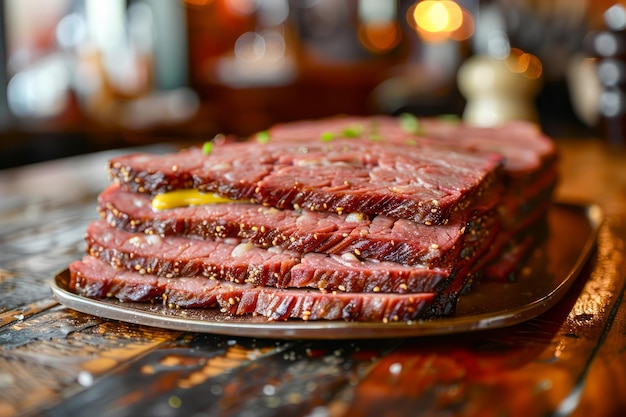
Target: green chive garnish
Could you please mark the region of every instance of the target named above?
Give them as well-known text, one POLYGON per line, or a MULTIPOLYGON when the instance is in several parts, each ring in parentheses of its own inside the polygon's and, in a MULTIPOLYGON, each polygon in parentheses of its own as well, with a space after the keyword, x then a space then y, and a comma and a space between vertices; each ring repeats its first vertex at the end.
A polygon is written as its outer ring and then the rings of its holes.
POLYGON ((369 139, 373 141, 380 141, 382 140, 382 136, 379 131, 379 124, 378 120, 372 120, 370 126, 370 130, 369 139))
POLYGON ((268 131, 261 131, 256 134, 256 139, 258 143, 268 143, 270 140, 270 135, 268 131))
POLYGON ((202 151, 204 155, 208 155, 212 152, 213 144, 212 142, 206 142, 203 144, 202 151))
POLYGON ((416 116, 409 113, 402 113, 399 117, 399 123, 401 127, 405 132, 410 133, 416 133, 419 128, 419 121, 416 116))
POLYGON ((443 122, 453 124, 457 124, 461 122, 461 120, 459 116, 455 114, 443 114, 439 116, 438 115, 438 119, 443 122))
POLYGON ((355 138, 361 136, 363 132, 364 128, 359 124, 353 124, 349 126, 348 126, 342 130, 342 136, 348 138, 355 138))
POLYGON ((422 126, 417 117, 412 114, 408 113, 402 113, 399 117, 399 123, 401 127, 405 132, 410 133, 416 135, 423 135, 426 133, 422 126))
POLYGON ((335 138, 335 134, 332 132, 327 131, 321 133, 320 136, 321 141, 325 142, 329 142, 333 140, 335 138))

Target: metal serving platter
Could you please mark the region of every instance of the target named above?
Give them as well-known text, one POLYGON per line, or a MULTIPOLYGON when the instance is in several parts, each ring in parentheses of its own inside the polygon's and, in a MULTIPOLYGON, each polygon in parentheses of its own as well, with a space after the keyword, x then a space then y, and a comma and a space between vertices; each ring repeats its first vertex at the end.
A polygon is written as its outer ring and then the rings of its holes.
POLYGON ((378 322, 318 321, 291 320, 287 321, 269 321, 263 317, 229 317, 215 309, 171 309, 158 304, 123 302, 114 299, 95 300, 79 296, 68 289, 69 271, 65 269, 50 282, 54 297, 62 304, 77 311, 115 320, 169 329, 240 336, 271 338, 333 339, 380 338, 451 334, 513 325, 538 316, 552 307, 565 295, 577 278, 586 279, 580 272, 595 247, 598 229, 602 221, 602 213, 598 206, 583 204, 555 203, 550 208, 548 215, 548 237, 538 245, 515 282, 479 282, 469 294, 460 297, 455 315, 451 317, 405 322, 382 323, 378 322))

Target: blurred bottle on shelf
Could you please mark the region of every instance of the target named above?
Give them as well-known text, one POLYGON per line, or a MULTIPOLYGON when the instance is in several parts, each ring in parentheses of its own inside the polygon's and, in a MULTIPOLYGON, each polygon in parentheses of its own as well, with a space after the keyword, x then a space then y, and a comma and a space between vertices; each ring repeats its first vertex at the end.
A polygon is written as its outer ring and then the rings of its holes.
POLYGON ((596 69, 601 88, 599 99, 599 110, 606 138, 610 144, 618 146, 626 145, 626 6, 617 2, 603 13, 605 29, 597 33, 592 34, 590 39, 592 54, 597 57, 596 69))
POLYGON ((402 62, 403 33, 398 18, 398 0, 359 0, 339 1, 333 0, 185 0, 188 29, 191 85, 199 94, 206 106, 203 110, 214 117, 222 130, 242 134, 248 134, 276 122, 305 118, 323 117, 339 113, 362 114, 373 111, 371 91, 388 77, 390 69, 402 62))
MULTIPOLYGON (((81 150, 174 139, 202 140, 221 132, 246 135, 282 121, 346 114, 400 113, 407 111, 423 116, 445 113, 462 114, 465 102, 459 90, 471 93, 487 88, 484 80, 510 76, 524 108, 514 106, 509 93, 501 92, 493 107, 530 120, 538 118, 548 133, 563 136, 580 131, 576 114, 572 113, 564 78, 572 56, 579 52, 592 12, 611 0, 565 2, 560 0, 158 0, 3 0, 2 32, 6 49, 0 80, 7 87, 0 102, 0 125, 14 136, 21 133, 65 137, 75 134, 90 145, 81 150), (481 64, 468 85, 462 85, 460 67, 471 56, 467 66, 486 56, 500 60, 498 69, 481 64), (536 96, 539 76, 542 80, 540 95, 536 96), (563 134, 563 124, 575 126, 563 134)), ((606 93, 609 105, 616 96, 606 93)), ((621 81, 607 89, 621 88, 621 81)), ((470 111, 478 101, 466 105, 470 111)))
MULTIPOLYGON (((4 107, 1 117, 1 136, 2 166, 21 161, 28 162, 127 145, 158 131, 184 133, 187 124, 196 115, 199 104, 197 94, 188 87, 186 26, 183 5, 177 1, 143 0, 50 0, 43 2, 36 0, 5 0, 0 3, 2 11, 0 49, 4 48, 0 77, 5 76, 0 107, 4 107)), ((158 135, 145 141, 158 141, 158 135)))

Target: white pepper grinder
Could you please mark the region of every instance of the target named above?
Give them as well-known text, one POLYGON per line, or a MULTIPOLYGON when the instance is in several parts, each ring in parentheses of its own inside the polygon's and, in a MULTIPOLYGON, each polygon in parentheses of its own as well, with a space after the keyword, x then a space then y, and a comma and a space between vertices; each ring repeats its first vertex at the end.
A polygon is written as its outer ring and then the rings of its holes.
POLYGON ((497 59, 484 54, 475 55, 466 60, 460 67, 457 76, 458 87, 467 101, 463 115, 464 121, 469 124, 483 127, 494 126, 513 120, 524 120, 538 123, 538 117, 534 101, 541 87, 541 80, 535 68, 529 75, 528 68, 520 65, 524 59, 535 59, 535 67, 538 61, 535 56, 521 54, 504 59, 497 59))

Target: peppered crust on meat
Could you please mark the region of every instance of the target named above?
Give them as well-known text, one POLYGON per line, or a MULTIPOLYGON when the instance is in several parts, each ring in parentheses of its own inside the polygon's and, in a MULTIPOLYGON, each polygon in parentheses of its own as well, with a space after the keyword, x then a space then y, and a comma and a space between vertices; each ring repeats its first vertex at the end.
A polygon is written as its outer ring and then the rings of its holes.
POLYGON ((176 279, 170 279, 125 269, 117 269, 96 258, 88 256, 82 260, 73 262, 70 267, 70 288, 77 293, 87 297, 96 298, 114 297, 122 301, 159 302, 173 308, 218 308, 223 313, 233 315, 244 315, 248 314, 265 316, 270 320, 300 319, 305 320, 343 320, 387 322, 412 320, 427 315, 432 302, 435 297, 435 293, 403 294, 344 292, 338 293, 326 293, 315 290, 297 289, 283 289, 259 287, 248 284, 237 284, 197 277, 184 277, 176 279))
POLYGON ((173 155, 159 156, 136 154, 113 158, 107 166, 112 179, 126 190, 153 194, 183 188, 194 188, 207 192, 214 192, 229 198, 284 209, 307 209, 341 214, 355 212, 401 218, 426 224, 445 224, 454 215, 463 217, 466 209, 485 192, 499 184, 503 159, 500 154, 447 149, 418 145, 387 145, 371 141, 343 139, 327 143, 320 142, 308 144, 283 142, 275 143, 227 143, 214 146, 210 155, 204 155, 201 148, 192 148, 173 155))
POLYGON ((87 253, 106 262, 119 269, 126 269, 167 278, 194 276, 240 284, 246 283, 261 287, 290 288, 313 288, 328 292, 334 291, 349 292, 391 292, 402 293, 433 292, 456 274, 455 263, 442 268, 416 267, 393 262, 359 260, 352 256, 342 256, 313 253, 300 254, 276 248, 265 249, 237 239, 209 240, 192 239, 182 236, 170 236, 163 238, 154 234, 140 234, 128 232, 112 227, 103 221, 95 221, 89 225, 86 236, 87 253))
POLYGON ((127 231, 155 234, 163 237, 177 235, 209 240, 223 238, 239 238, 263 248, 277 247, 298 253, 349 254, 360 260, 367 259, 428 267, 447 266, 470 253, 477 253, 496 235, 499 224, 494 218, 496 195, 484 194, 482 208, 471 213, 468 219, 454 219, 447 224, 436 228, 404 219, 398 219, 388 216, 368 216, 361 213, 342 214, 305 210, 276 209, 249 203, 229 203, 179 207, 161 211, 152 209, 150 196, 124 191, 118 185, 110 185, 98 198, 100 215, 111 225, 127 231))

